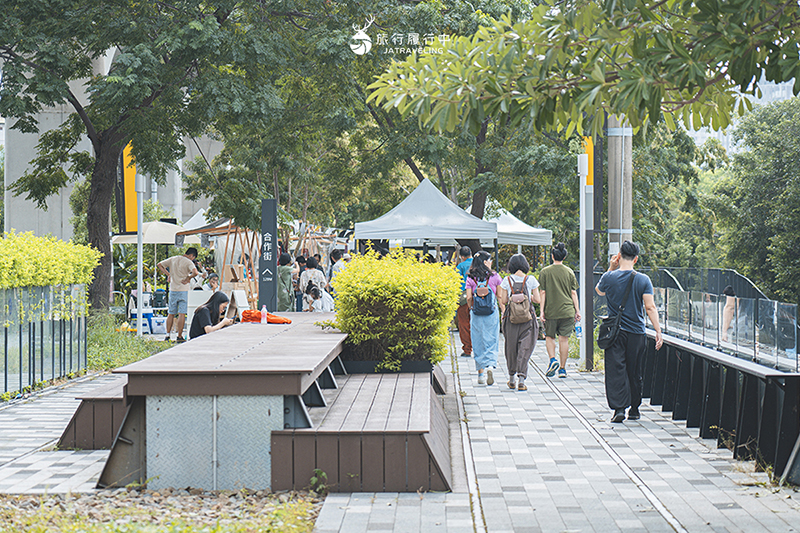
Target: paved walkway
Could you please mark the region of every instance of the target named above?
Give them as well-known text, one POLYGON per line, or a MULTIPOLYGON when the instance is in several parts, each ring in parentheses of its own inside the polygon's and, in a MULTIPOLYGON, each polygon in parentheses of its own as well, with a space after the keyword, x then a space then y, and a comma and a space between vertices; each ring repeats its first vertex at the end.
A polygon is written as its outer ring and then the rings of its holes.
POLYGON ((103 376, 91 375, 32 395, 28 399, 18 400, 0 408, 0 493, 46 493, 86 492, 93 489, 108 454, 108 450, 94 451, 52 450, 81 402, 76 397, 115 377, 108 375, 103 376))
MULTIPOLYGON (((547 531, 560 532, 653 531, 763 531, 780 532, 800 530, 800 502, 794 489, 776 489, 766 485, 766 475, 752 473, 752 464, 734 461, 729 450, 717 450, 713 441, 703 441, 679 422, 644 404, 641 421, 609 424, 601 373, 578 373, 570 361, 568 379, 546 379, 540 369, 546 359, 542 342, 535 352, 526 393, 507 389, 502 360, 493 386, 478 385, 471 359, 456 357, 456 347, 444 366, 453 387, 444 402, 450 418, 455 490, 450 493, 361 493, 328 495, 316 525, 320 533, 332 531, 451 531, 547 531)), ((91 492, 108 452, 46 451, 52 448, 79 403, 74 397, 112 377, 106 376, 72 383, 0 409, 0 492, 91 492)))
POLYGON ((609 424, 610 412, 605 403, 602 373, 577 373, 573 360, 568 363, 569 377, 548 379, 541 372, 546 358, 543 343, 537 344, 526 392, 508 390, 502 355, 494 386, 479 385, 471 359, 452 356, 444 365, 455 364, 464 417, 469 494, 430 495, 382 494, 329 495, 317 522, 317 531, 465 531, 464 512, 466 503, 473 502, 473 531, 508 532, 711 531, 784 532, 800 530, 800 502, 794 489, 774 489, 766 485, 767 475, 752 473, 753 464, 736 462, 728 449, 716 450, 715 441, 700 440, 693 431, 645 403, 641 421, 609 424), (428 502, 427 509, 437 509, 433 526, 422 507, 428 502))

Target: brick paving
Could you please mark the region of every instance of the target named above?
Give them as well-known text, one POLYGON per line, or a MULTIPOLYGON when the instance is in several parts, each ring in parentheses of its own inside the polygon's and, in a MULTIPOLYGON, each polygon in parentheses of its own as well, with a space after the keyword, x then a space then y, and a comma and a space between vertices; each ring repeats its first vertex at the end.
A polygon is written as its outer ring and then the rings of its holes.
POLYGON ((108 454, 107 450, 93 451, 53 450, 81 401, 75 398, 115 378, 110 375, 91 375, 35 394, 25 400, 19 400, 0 408, 0 493, 46 493, 86 492, 93 489, 108 454))
POLYGON ((709 532, 788 532, 800 530, 800 497, 793 488, 769 488, 766 475, 753 473, 753 464, 735 461, 728 449, 717 450, 716 442, 699 439, 696 429, 692 430, 644 402, 641 420, 615 424, 608 423, 611 413, 605 402, 603 374, 578 372, 574 360, 568 361, 568 379, 543 377, 546 359, 544 343, 537 344, 524 393, 507 389, 504 362, 500 361, 493 386, 479 385, 472 360, 455 356, 461 348, 454 345, 450 359, 443 364, 447 372, 454 363, 466 423, 462 423, 468 445, 469 494, 334 494, 328 497, 317 522, 317 531, 424 531, 419 502, 429 501, 429 509, 439 507, 434 531, 545 532, 668 532, 672 531, 709 532), (396 513, 393 524, 386 520, 386 501, 415 501, 414 512, 396 513))

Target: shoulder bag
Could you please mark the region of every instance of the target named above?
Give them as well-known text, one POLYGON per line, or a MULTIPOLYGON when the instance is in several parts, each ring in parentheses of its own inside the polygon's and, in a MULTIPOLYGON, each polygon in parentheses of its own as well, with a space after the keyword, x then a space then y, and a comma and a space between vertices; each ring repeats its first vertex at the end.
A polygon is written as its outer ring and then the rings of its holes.
POLYGON ((626 304, 629 297, 633 282, 636 272, 632 270, 622 302, 615 317, 603 317, 602 321, 599 327, 597 342, 599 348, 605 350, 614 344, 619 332, 621 319, 626 304))

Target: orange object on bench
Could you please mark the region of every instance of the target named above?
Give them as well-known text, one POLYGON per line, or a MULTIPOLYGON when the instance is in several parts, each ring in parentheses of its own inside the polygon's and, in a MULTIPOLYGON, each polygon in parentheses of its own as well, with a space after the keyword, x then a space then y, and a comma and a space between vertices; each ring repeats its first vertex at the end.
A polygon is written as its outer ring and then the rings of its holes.
MULTIPOLYGON (((242 322, 261 322, 261 312, 257 310, 245 310, 242 314, 242 322)), ((267 312, 267 322, 274 324, 291 324, 292 320, 288 318, 275 315, 267 312)))

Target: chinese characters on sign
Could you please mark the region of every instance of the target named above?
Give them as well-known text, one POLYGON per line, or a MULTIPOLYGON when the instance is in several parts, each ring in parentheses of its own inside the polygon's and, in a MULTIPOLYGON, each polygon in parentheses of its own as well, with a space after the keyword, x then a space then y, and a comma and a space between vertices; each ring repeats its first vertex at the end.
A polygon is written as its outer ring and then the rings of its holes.
POLYGON ((443 45, 452 40, 452 36, 444 34, 438 35, 431 33, 421 34, 414 32, 407 33, 378 33, 376 37, 376 45, 384 47, 382 52, 392 54, 406 54, 414 52, 421 53, 443 53, 443 45))
POLYGON ((262 281, 269 282, 273 281, 274 272, 269 267, 273 261, 273 251, 272 234, 268 232, 264 232, 262 235, 262 260, 266 267, 261 270, 262 281))

